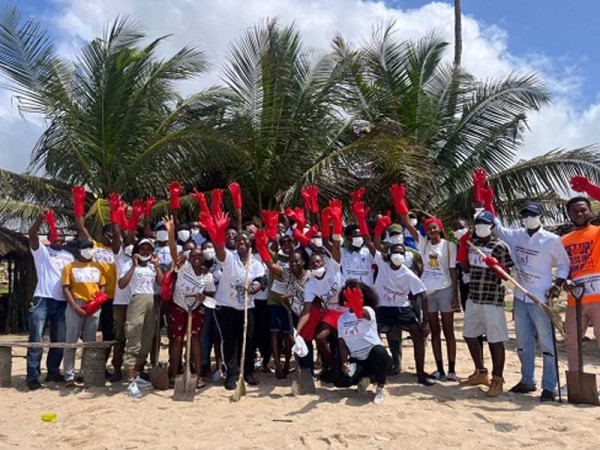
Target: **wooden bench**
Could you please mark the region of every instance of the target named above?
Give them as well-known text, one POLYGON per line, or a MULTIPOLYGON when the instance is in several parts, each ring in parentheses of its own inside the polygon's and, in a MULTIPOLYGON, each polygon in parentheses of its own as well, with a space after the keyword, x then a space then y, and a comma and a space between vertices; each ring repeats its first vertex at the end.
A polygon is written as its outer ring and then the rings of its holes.
POLYGON ((70 343, 60 342, 35 342, 13 341, 0 341, 0 387, 11 387, 12 367, 12 347, 25 348, 42 348, 83 349, 82 358, 82 369, 84 380, 84 385, 86 388, 90 387, 105 386, 105 380, 106 349, 115 344, 116 341, 70 343))

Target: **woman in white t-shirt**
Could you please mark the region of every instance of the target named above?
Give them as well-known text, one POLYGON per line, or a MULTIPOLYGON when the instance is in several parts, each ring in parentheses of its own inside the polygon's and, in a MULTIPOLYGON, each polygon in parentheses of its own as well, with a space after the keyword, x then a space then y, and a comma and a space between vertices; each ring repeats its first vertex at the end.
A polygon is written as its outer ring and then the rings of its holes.
POLYGON ((455 244, 443 238, 444 231, 442 223, 438 218, 432 217, 425 220, 423 224, 426 232, 426 237, 421 236, 405 215, 404 223, 418 244, 418 249, 423 261, 424 269, 421 278, 427 288, 428 310, 428 320, 430 325, 433 351, 436 362, 437 371, 431 375, 438 380, 458 381, 455 371, 456 349, 456 341, 454 333, 454 311, 460 307, 456 266, 456 257, 457 249, 455 244), (440 331, 443 330, 447 348, 448 362, 448 375, 446 376, 443 362, 441 338, 440 331))
POLYGON ((374 404, 383 404, 387 373, 392 361, 379 336, 376 317, 374 308, 377 308, 378 298, 376 293, 373 289, 361 282, 350 280, 345 285, 339 299, 340 305, 345 308, 338 320, 339 349, 342 377, 337 377, 335 381, 336 386, 343 387, 359 384, 359 392, 363 393, 370 384, 372 376, 377 384, 374 404))

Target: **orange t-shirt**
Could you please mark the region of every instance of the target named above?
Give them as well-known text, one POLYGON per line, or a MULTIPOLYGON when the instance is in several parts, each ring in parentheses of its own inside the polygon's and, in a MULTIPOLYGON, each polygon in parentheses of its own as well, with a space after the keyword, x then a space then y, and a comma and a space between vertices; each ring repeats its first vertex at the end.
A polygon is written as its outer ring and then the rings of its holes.
MULTIPOLYGON (((589 303, 600 302, 600 226, 588 225, 587 227, 573 231, 562 237, 562 241, 570 259, 570 278, 577 283, 583 283, 585 286, 585 291, 582 303, 589 303)), ((575 300, 570 294, 568 297, 568 306, 575 306, 575 300)))

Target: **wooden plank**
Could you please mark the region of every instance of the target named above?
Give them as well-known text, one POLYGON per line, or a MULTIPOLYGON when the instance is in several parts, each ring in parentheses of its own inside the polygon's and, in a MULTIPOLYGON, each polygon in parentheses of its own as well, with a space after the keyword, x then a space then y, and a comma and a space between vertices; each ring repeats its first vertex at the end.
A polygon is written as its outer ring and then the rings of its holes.
POLYGON ((114 341, 106 341, 69 343, 61 342, 29 342, 19 341, 21 342, 13 341, 0 341, 0 347, 9 347, 32 348, 107 348, 117 343, 114 341))

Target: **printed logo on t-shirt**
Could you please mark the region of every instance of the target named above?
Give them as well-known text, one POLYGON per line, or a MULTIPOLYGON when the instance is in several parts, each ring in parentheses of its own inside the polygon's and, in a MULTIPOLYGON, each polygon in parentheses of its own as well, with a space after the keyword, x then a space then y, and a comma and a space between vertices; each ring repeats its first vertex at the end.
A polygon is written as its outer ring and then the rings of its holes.
POLYGON ((593 259, 590 258, 593 247, 593 241, 587 241, 566 245, 564 246, 569 256, 571 265, 571 272, 574 273, 583 270, 592 268, 593 264, 593 259))
POLYGON ((51 266, 55 269, 61 274, 63 270, 69 263, 73 262, 74 258, 70 253, 60 252, 55 253, 49 252, 49 259, 51 266))
POLYGON ((104 248, 98 247, 97 246, 95 254, 95 258, 96 262, 110 264, 114 264, 114 253, 110 250, 104 248))
POLYGON ((99 283, 101 274, 99 269, 95 267, 82 267, 78 268, 72 268, 73 279, 78 283, 99 283))

